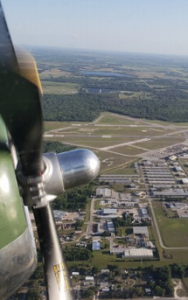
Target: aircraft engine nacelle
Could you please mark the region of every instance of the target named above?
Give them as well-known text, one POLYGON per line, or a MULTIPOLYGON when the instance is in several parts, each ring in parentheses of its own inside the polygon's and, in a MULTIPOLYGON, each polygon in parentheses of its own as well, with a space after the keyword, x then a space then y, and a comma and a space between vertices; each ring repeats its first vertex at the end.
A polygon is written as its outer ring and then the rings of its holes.
POLYGON ((96 155, 92 151, 85 149, 79 149, 57 154, 53 152, 43 154, 44 171, 43 171, 42 175, 34 178, 29 178, 18 176, 20 181, 28 187, 27 189, 28 193, 27 197, 23 197, 28 200, 24 205, 30 206, 34 206, 35 208, 39 208, 45 206, 50 201, 54 200, 57 196, 61 194, 66 190, 73 187, 87 183, 94 179, 98 174, 100 167, 100 162, 96 155))

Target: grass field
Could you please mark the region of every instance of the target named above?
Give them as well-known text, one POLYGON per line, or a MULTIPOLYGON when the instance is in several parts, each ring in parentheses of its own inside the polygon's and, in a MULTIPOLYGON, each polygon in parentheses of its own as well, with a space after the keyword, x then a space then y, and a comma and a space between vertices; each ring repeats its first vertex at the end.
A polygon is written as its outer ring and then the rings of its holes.
POLYGON ((105 152, 104 151, 94 150, 95 154, 99 157, 101 164, 100 174, 105 174, 109 172, 109 171, 113 173, 114 174, 116 174, 116 169, 122 168, 126 166, 131 162, 133 161, 133 158, 131 157, 126 157, 120 156, 117 154, 105 152))
MULTIPOLYGON (((107 134, 112 135, 132 135, 138 137, 156 136, 170 133, 175 130, 170 129, 166 130, 160 127, 152 127, 154 128, 146 127, 143 126, 141 127, 138 125, 134 125, 137 127, 132 127, 128 125, 129 126, 123 127, 119 126, 113 127, 114 126, 103 127, 99 127, 95 126, 95 134, 103 134, 103 135, 107 134)), ((89 130, 89 127, 86 129, 89 130)))
POLYGON ((62 142, 73 143, 79 145, 83 145, 81 146, 88 147, 101 148, 110 146, 118 144, 123 143, 129 142, 131 140, 128 138, 118 138, 114 139, 110 138, 104 138, 88 136, 87 138, 81 137, 69 137, 71 136, 67 137, 65 136, 64 138, 60 138, 60 139, 62 142))
POLYGON ((140 91, 142 92, 132 92, 128 93, 127 91, 121 91, 119 95, 119 98, 122 99, 138 99, 138 98, 142 100, 146 99, 150 99, 152 98, 152 94, 150 93, 140 91))
POLYGON ((106 174, 123 175, 137 175, 137 173, 136 173, 134 168, 125 167, 121 167, 121 168, 114 169, 109 171, 106 171, 106 174))
POLYGON ((100 204, 100 200, 96 200, 94 204, 94 209, 96 210, 101 208, 100 204))
POLYGON ((128 117, 124 116, 120 116, 107 113, 105 113, 105 114, 101 116, 103 117, 96 123, 99 124, 110 124, 114 125, 112 124, 121 125, 137 125, 143 123, 139 121, 139 118, 138 121, 130 118, 130 120, 128 117))
POLYGON ((167 138, 163 137, 165 138, 153 139, 154 140, 138 143, 136 144, 137 146, 147 148, 151 150, 153 150, 161 148, 170 146, 176 144, 184 142, 185 138, 177 137, 167 138))
POLYGON ((124 146, 122 147, 114 148, 113 150, 116 152, 128 155, 138 155, 146 151, 142 150, 144 149, 140 149, 133 146, 124 146))
MULTIPOLYGON (((113 114, 106 112, 105 112, 101 114, 102 115, 98 118, 98 121, 94 120, 95 121, 90 123, 92 124, 101 125, 113 125, 111 126, 110 126, 110 130, 115 130, 113 126, 114 125, 125 125, 142 125, 142 126, 151 124, 155 125, 155 124, 160 126, 155 128, 150 128, 154 131, 158 130, 157 131, 159 132, 164 129, 159 125, 166 126, 164 127, 173 126, 177 126, 179 127, 184 126, 188 126, 188 123, 173 123, 162 121, 156 120, 140 119, 136 119, 129 117, 121 115, 113 114)), ((62 89, 62 85, 67 91, 71 91, 72 87, 74 91, 74 89, 79 87, 79 85, 70 83, 65 83, 49 82, 49 87, 50 85, 58 90, 59 88, 62 89)), ((47 82, 44 81, 43 84, 46 89, 48 81, 47 82)), ((166 128, 166 129, 169 133, 172 129, 173 128, 166 128)), ((76 123, 84 124, 84 122, 75 122, 76 123)), ((146 130, 149 128, 143 128, 140 130, 146 130)), ((73 122, 69 122, 69 126, 71 123, 75 123, 73 122)))
POLYGON ((170 133, 174 131, 175 130, 170 129, 166 130, 160 127, 155 127, 151 128, 142 126, 143 127, 139 127, 139 125, 134 125, 137 127, 132 127, 128 125, 126 126, 109 126, 111 125, 103 126, 98 126, 97 124, 90 126, 89 123, 86 127, 86 124, 82 123, 78 125, 81 125, 68 130, 71 132, 71 130, 75 130, 80 134, 85 133, 99 135, 107 135, 111 136, 120 135, 124 136, 128 135, 129 136, 133 139, 139 138, 140 137, 151 136, 151 137, 170 133))
POLYGON ((63 76, 67 77, 70 76, 70 72, 60 70, 60 69, 57 68, 59 67, 55 68, 54 68, 47 70, 41 72, 40 75, 41 80, 47 78, 57 78, 63 76))
POLYGON ((44 122, 44 131, 46 131, 58 129, 63 128, 71 125, 69 124, 71 123, 65 122, 51 122, 47 121, 49 122, 44 122))
POLYGON ((142 125, 150 123, 153 124, 165 126, 188 126, 188 123, 182 123, 178 122, 178 123, 169 122, 158 120, 141 119, 131 118, 131 117, 114 114, 112 114, 107 112, 100 115, 104 116, 99 120, 98 124, 105 124, 130 125, 142 125))
POLYGON ((63 83, 47 81, 42 81, 43 92, 46 94, 68 94, 77 93, 79 88, 79 86, 78 84, 70 83, 63 83))
MULTIPOLYGON (((89 200, 87 204, 86 203, 86 208, 85 212, 86 212, 85 218, 85 222, 88 222, 90 218, 90 211, 91 203, 89 200)), ((83 229, 86 233, 87 224, 85 224, 83 225, 83 229)))
POLYGON ((164 245, 168 247, 188 247, 188 238, 187 240, 188 232, 188 221, 187 219, 173 218, 168 218, 164 216, 164 212, 162 207, 162 203, 159 201, 155 201, 154 203, 153 201, 153 206, 156 216, 159 228, 164 245))
POLYGON ((166 126, 188 126, 188 123, 178 122, 177 123, 169 122, 158 120, 145 120, 145 121, 155 124, 166 126))
MULTIPOLYGON (((146 261, 143 259, 138 259, 137 261, 121 259, 117 258, 115 255, 109 254, 109 250, 104 250, 100 251, 93 251, 93 258, 88 262, 87 260, 85 263, 94 266, 101 268, 107 268, 110 263, 110 265, 112 264, 116 265, 121 269, 126 269, 130 268, 132 269, 136 269, 139 267, 147 267, 152 265, 155 267, 159 267, 174 263, 175 262, 181 262, 186 264, 188 263, 187 252, 188 251, 184 251, 178 252, 177 250, 177 253, 172 252, 173 256, 173 259, 164 260, 162 261, 154 260, 150 260, 146 261)), ((73 262, 66 262, 69 266, 77 264, 84 264, 84 262, 85 261, 75 261, 73 262)))

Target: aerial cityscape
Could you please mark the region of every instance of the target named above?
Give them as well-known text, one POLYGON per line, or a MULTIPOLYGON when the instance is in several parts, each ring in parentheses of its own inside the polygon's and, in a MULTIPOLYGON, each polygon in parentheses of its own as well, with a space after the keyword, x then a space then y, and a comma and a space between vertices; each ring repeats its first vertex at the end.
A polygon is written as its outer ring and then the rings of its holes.
MULTIPOLYGON (((44 139, 44 152, 51 151, 61 152, 77 148, 89 148, 100 158, 101 166, 100 173, 96 180, 85 186, 69 190, 52 202, 55 220, 60 240, 71 278, 73 289, 78 299, 87 298, 126 298, 162 296, 171 297, 187 297, 188 271, 187 251, 188 247, 187 237, 188 231, 188 163, 187 114, 181 110, 173 112, 173 106, 179 101, 185 102, 187 79, 186 81, 187 63, 186 58, 183 62, 171 57, 153 57, 125 54, 121 56, 107 53, 73 52, 69 54, 65 51, 42 49, 30 49, 36 58, 44 92, 44 116, 45 120, 44 139), (164 101, 168 97, 168 107, 161 108, 160 100, 164 101), (163 109, 167 111, 164 117, 160 113, 163 109), (143 110, 136 110, 141 102, 143 110), (176 99, 176 93, 183 97, 176 99), (128 102, 127 113, 124 111, 128 102), (156 110, 152 109, 155 104, 156 110)), ((40 261, 33 279, 35 283, 35 291, 45 299, 45 288, 39 283, 43 280, 40 261)), ((37 236, 35 223, 33 225, 37 245, 37 236)), ((28 295, 28 288, 26 283, 26 290, 20 290, 28 295)), ((30 293, 35 293, 31 288, 30 293)))

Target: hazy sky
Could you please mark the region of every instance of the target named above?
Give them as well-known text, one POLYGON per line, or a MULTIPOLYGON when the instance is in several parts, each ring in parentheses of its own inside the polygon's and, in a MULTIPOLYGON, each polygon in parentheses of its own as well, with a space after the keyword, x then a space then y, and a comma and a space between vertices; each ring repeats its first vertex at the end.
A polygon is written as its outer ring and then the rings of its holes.
POLYGON ((2 2, 7 19, 8 24, 14 43, 18 44, 75 48, 88 49, 109 50, 133 52, 188 55, 188 0, 2 0, 2 2))

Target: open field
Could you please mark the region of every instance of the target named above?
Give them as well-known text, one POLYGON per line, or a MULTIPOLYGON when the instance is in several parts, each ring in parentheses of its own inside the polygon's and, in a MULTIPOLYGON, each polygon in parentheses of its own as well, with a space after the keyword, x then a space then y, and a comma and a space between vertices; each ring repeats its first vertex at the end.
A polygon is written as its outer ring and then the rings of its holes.
POLYGON ((50 121, 46 122, 48 121, 44 122, 44 129, 45 133, 47 131, 63 128, 71 125, 69 124, 71 123, 65 122, 48 122, 50 121))
POLYGON ((68 94, 77 93, 79 88, 79 86, 78 84, 70 83, 66 83, 60 82, 62 83, 56 82, 46 81, 42 81, 43 92, 46 94, 68 94))
MULTIPOLYGON (((168 122, 159 120, 147 120, 145 119, 146 122, 151 122, 149 123, 156 124, 166 126, 181 126, 179 127, 184 126, 188 126, 188 123, 182 122, 183 123, 179 122, 176 123, 172 122, 168 122)), ((142 120, 144 120, 143 118, 142 120)))
POLYGON ((150 141, 148 141, 141 143, 136 144, 137 146, 147 148, 151 150, 153 150, 162 148, 166 147, 183 142, 185 141, 185 138, 177 137, 178 138, 173 137, 171 138, 167 138, 163 137, 165 138, 154 139, 150 141))
MULTIPOLYGON (((159 127, 155 127, 149 128, 151 127, 146 127, 139 125, 135 125, 135 127, 129 126, 124 127, 119 126, 115 127, 110 126, 106 127, 100 127, 100 128, 95 125, 95 134, 101 134, 105 135, 109 134, 114 135, 120 135, 137 136, 145 137, 152 136, 164 135, 175 131, 171 129, 166 129, 159 127)), ((90 129, 88 126, 88 130, 90 129)))
POLYGON ((48 70, 43 71, 40 73, 40 77, 41 79, 56 78, 64 76, 66 77, 70 76, 70 72, 60 70, 59 68, 58 70, 58 66, 57 68, 53 68, 48 70))
POLYGON ((159 201, 153 201, 153 206, 156 216, 159 228, 164 245, 168 247, 188 247, 188 238, 187 240, 188 232, 188 221, 187 219, 173 218, 169 218, 165 217, 161 202, 159 201))
POLYGON ((118 167, 115 169, 109 170, 111 171, 106 171, 105 174, 109 174, 122 175, 135 175, 137 174, 135 170, 135 168, 131 168, 127 165, 128 166, 124 166, 119 168, 118 167))
MULTIPOLYGON (((92 133, 96 135, 110 135, 108 136, 116 135, 129 136, 132 138, 141 136, 142 137, 151 137, 161 135, 169 134, 174 132, 175 130, 170 128, 156 127, 158 126, 151 127, 151 125, 147 126, 147 127, 143 125, 128 125, 130 124, 125 125, 121 124, 122 125, 115 125, 113 126, 112 124, 100 125, 99 126, 98 121, 96 124, 80 123, 75 124, 74 127, 70 128, 68 131, 71 133, 72 130, 77 130, 78 134, 85 133, 91 134, 92 133)), ((100 123, 100 118, 99 121, 100 123)), ((64 131, 63 129, 62 132, 64 131)))
MULTIPOLYGON (((94 138, 91 136, 87 137, 89 138, 80 137, 75 135, 75 136, 70 137, 63 136, 65 137, 57 136, 44 138, 47 140, 49 140, 58 141, 66 144, 75 145, 79 147, 84 147, 100 149, 102 147, 114 145, 114 140, 110 139, 100 138, 94 138)), ((122 139, 118 139, 118 143, 122 142, 122 139)), ((127 142, 129 141, 128 139, 124 139, 123 141, 127 142)))
MULTIPOLYGON (((80 125, 84 124, 88 124, 89 127, 91 127, 95 124, 100 126, 101 125, 110 125, 111 129, 113 129, 113 125, 120 125, 119 127, 121 128, 121 125, 136 125, 139 127, 139 125, 142 126, 146 125, 148 126, 150 125, 149 129, 150 128, 154 125, 153 130, 162 130, 164 125, 164 127, 178 126, 179 127, 184 126, 188 126, 188 123, 175 123, 162 121, 156 120, 141 119, 128 117, 127 116, 115 114, 105 112, 101 114, 99 118, 98 118, 94 121, 90 123, 82 122, 75 122, 76 124, 80 123, 80 125)), ((169 131, 169 132, 173 131, 172 128, 165 128, 165 130, 169 131)), ((75 123, 73 122, 69 122, 69 126, 71 123, 75 123)), ((146 128, 142 128, 143 131, 146 128)), ((135 126, 131 127, 134 128, 134 127, 135 126)), ((64 123, 63 121, 62 124, 64 123)), ((186 128, 181 128, 184 129, 186 128)))
POLYGON ((73 137, 68 137, 64 136, 63 138, 60 138, 62 142, 69 143, 71 144, 71 142, 75 144, 76 145, 81 145, 85 147, 89 147, 100 148, 106 147, 122 143, 124 143, 128 142, 132 139, 124 138, 125 139, 118 138, 114 139, 110 138, 94 137, 91 136, 93 135, 91 135, 86 138, 77 136, 73 137))
POLYGON ((138 98, 142 100, 147 99, 151 99, 152 95, 151 93, 141 92, 132 92, 128 93, 127 91, 121 91, 119 95, 119 98, 122 99, 128 99, 126 98, 133 99, 138 99, 138 98))
POLYGON ((98 150, 94 150, 95 153, 99 158, 101 162, 101 167, 100 172, 101 174, 105 173, 105 174, 110 171, 111 172, 114 174, 116 174, 116 169, 121 168, 119 167, 124 167, 134 160, 134 158, 132 157, 127 157, 117 155, 119 154, 110 153, 98 150))
POLYGON ((96 210, 101 208, 100 204, 100 200, 96 200, 94 206, 95 211, 96 210))
MULTIPOLYGON (((91 204, 89 200, 86 205, 85 213, 86 212, 85 218, 85 222, 88 222, 90 218, 90 210, 91 204)), ((84 223, 83 225, 83 229, 85 232, 87 228, 87 224, 84 223)))
POLYGON ((103 115, 102 113, 102 118, 96 123, 99 124, 109 124, 114 125, 112 124, 121 125, 136 125, 141 124, 143 123, 139 121, 139 118, 137 122, 136 120, 129 118, 124 117, 126 116, 120 116, 113 114, 108 113, 104 113, 103 115))
MULTIPOLYGON (((173 256, 173 259, 169 259, 158 261, 160 260, 149 260, 145 261, 144 259, 138 259, 137 261, 130 259, 131 260, 119 259, 114 255, 110 255, 107 249, 102 251, 93 251, 93 257, 89 262, 92 266, 95 266, 101 268, 107 268, 109 264, 112 265, 112 264, 117 265, 121 269, 126 269, 130 268, 132 269, 136 269, 139 267, 147 267, 152 265, 155 267, 161 267, 176 262, 188 264, 187 251, 175 251, 171 252, 173 256)), ((85 261, 72 261, 74 262, 69 262, 67 263, 69 266, 77 264, 84 264, 84 262, 85 261)), ((88 262, 87 260, 85 263, 87 264, 88 262)))
POLYGON ((138 155, 144 152, 145 152, 145 150, 138 148, 137 148, 133 146, 126 146, 122 147, 114 148, 113 150, 116 152, 128 155, 138 155))

